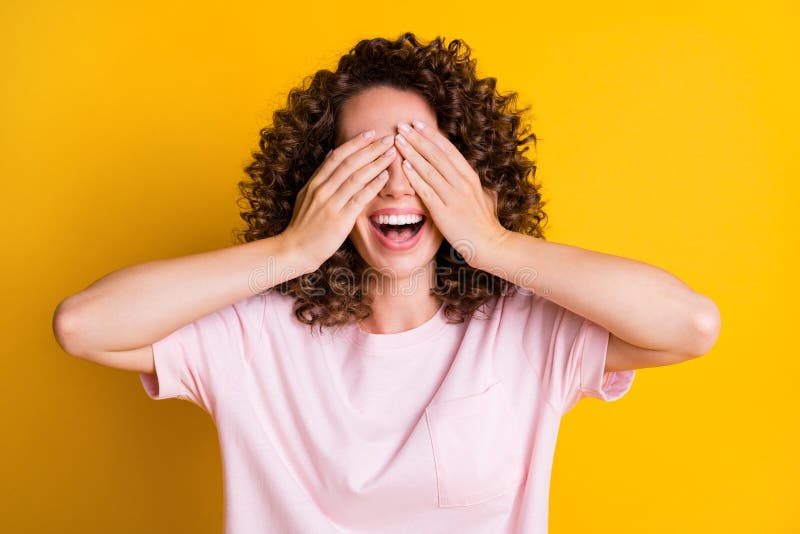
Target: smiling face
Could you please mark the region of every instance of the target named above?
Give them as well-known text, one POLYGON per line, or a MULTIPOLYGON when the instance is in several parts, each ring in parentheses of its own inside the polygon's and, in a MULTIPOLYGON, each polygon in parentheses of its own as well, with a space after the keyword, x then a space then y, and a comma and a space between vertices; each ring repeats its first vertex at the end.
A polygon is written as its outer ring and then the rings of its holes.
MULTIPOLYGON (((424 268, 432 261, 444 238, 432 221, 426 207, 408 180, 402 168, 402 157, 398 154, 388 167, 389 177, 383 188, 358 217, 350 236, 357 251, 368 264, 377 269, 385 270, 399 278, 407 278, 415 269, 424 268)), ((375 129, 377 138, 398 133, 397 126, 399 122, 409 123, 416 119, 438 129, 435 112, 421 96, 412 91, 402 91, 387 87, 372 87, 350 98, 343 104, 338 117, 335 143, 337 147, 363 130, 375 129)))

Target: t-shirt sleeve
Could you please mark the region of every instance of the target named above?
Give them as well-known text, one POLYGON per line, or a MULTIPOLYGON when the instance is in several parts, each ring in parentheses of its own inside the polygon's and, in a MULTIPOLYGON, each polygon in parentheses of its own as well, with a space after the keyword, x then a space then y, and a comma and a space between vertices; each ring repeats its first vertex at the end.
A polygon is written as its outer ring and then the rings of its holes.
POLYGON ((622 397, 630 390, 635 374, 635 370, 604 372, 610 332, 606 328, 543 297, 531 294, 528 298, 528 314, 524 328, 523 341, 532 364, 539 372, 546 393, 552 405, 560 408, 562 415, 567 413, 581 398, 592 397, 606 401, 613 401, 622 397))
POLYGON ((256 296, 225 307, 184 326, 152 344, 155 373, 138 373, 147 396, 155 400, 176 398, 188 401, 199 406, 213 416, 217 398, 228 389, 235 386, 244 365, 247 351, 252 349, 252 336, 259 333, 262 322, 264 301, 256 296))

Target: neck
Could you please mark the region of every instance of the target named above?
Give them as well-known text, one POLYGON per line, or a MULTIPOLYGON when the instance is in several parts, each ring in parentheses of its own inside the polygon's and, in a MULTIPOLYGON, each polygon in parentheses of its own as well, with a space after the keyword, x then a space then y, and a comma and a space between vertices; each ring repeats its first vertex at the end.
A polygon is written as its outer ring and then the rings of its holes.
POLYGON ((371 316, 359 322, 359 326, 364 332, 379 334, 387 334, 403 332, 417 327, 431 319, 440 307, 440 301, 429 294, 435 279, 435 260, 429 263, 424 269, 417 269, 407 277, 399 277, 392 274, 370 279, 370 294, 373 298, 371 316))

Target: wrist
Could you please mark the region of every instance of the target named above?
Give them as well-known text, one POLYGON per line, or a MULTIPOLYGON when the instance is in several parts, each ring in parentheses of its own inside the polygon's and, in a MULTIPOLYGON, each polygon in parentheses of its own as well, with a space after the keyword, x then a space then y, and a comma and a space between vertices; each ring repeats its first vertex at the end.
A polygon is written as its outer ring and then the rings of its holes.
POLYGON ((275 236, 281 254, 285 259, 284 263, 286 268, 295 274, 291 278, 304 275, 315 271, 319 268, 320 264, 310 253, 307 247, 304 247, 300 241, 295 238, 292 234, 284 232, 275 236))
POLYGON ((513 232, 499 225, 495 230, 487 235, 476 248, 473 261, 469 262, 472 267, 493 274, 497 274, 501 267, 502 252, 506 246, 510 246, 513 232))

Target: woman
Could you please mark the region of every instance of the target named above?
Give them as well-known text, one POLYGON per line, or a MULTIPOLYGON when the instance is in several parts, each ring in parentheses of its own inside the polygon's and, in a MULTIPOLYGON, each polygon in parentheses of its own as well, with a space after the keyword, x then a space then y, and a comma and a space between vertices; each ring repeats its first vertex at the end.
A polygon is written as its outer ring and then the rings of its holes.
POLYGON ((583 396, 613 401, 629 391, 637 368, 674 364, 706 353, 715 344, 720 318, 715 304, 667 272, 640 262, 543 240, 545 215, 533 164, 518 148, 537 138, 519 131, 521 112, 512 108, 516 95, 497 95, 493 78, 477 79, 468 46, 456 39, 446 47, 440 38, 423 46, 408 32, 393 42, 383 39, 363 40, 341 59, 336 72, 318 71, 309 87, 291 91, 287 108, 276 113, 240 186, 246 206, 241 243, 222 250, 135 265, 110 274, 60 304, 53 319, 56 337, 67 352, 107 366, 138 371, 147 394, 153 399, 182 398, 209 412, 218 429, 224 468, 226 533, 416 532, 546 532, 550 470, 560 419, 583 396))

